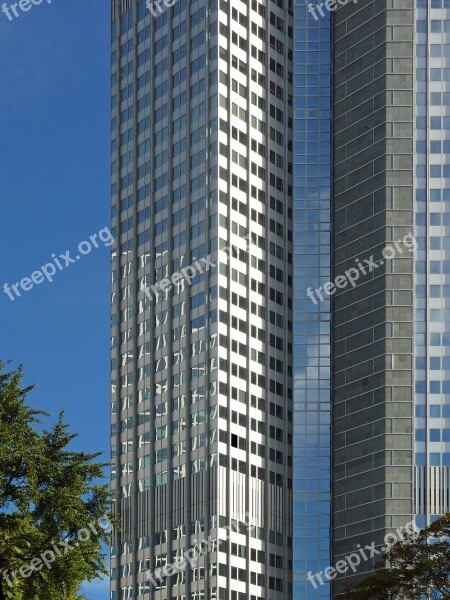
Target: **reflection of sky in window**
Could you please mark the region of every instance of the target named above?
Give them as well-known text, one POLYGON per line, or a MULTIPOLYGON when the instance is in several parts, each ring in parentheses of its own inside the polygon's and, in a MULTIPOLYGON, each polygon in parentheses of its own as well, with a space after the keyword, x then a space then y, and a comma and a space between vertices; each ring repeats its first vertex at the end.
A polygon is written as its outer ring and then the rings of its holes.
MULTIPOLYGON (((450 13, 440 10, 449 3, 445 0, 416 0, 416 30, 415 165, 415 232, 419 248, 415 257, 415 430, 414 441, 416 466, 450 466, 450 259, 450 189, 445 179, 450 179, 450 169, 448 158, 450 147, 450 118, 445 115, 446 107, 450 106, 450 94, 447 90, 450 80, 450 71, 444 58, 450 56, 450 19, 444 19, 450 13), (430 17, 430 28, 428 32, 428 17, 430 17), (431 12, 429 16, 427 6, 431 12)), ((424 515, 418 519, 420 524, 425 524, 426 520, 424 515)))
POLYGON ((294 210, 294 411, 294 598, 306 600, 330 597, 329 584, 316 589, 305 579, 308 571, 316 572, 325 569, 330 563, 330 302, 326 301, 316 305, 305 295, 308 287, 316 288, 330 280, 330 235, 331 95, 330 80, 331 64, 330 19, 322 18, 316 22, 307 11, 305 1, 297 0, 295 10, 295 82, 294 210))

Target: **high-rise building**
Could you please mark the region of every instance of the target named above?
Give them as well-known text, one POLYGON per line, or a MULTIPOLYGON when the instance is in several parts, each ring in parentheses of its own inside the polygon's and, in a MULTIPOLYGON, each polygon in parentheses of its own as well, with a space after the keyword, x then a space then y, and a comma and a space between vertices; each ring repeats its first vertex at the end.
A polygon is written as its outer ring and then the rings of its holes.
POLYGON ((450 167, 446 164, 450 143, 450 0, 330 0, 315 7, 302 0, 114 0, 112 4, 112 215, 116 243, 112 260, 112 487, 122 524, 112 549, 111 600, 142 597, 151 600, 313 600, 333 598, 342 580, 371 572, 387 535, 413 520, 422 527, 450 508, 450 242, 450 167), (361 552, 356 566, 324 573, 368 545, 378 552, 361 552))
MULTIPOLYGON (((450 428, 450 347, 449 278, 450 168, 446 163, 450 145, 450 71, 448 63, 450 44, 450 3, 446 0, 377 0, 345 5, 334 13, 334 97, 333 258, 334 278, 355 268, 357 282, 335 292, 332 306, 333 374, 332 565, 362 547, 374 545, 378 551, 386 545, 385 536, 413 520, 421 528, 449 510, 450 428)), ((369 572, 380 557, 369 552, 356 570, 361 573, 369 572)), ((351 570, 337 578, 352 576, 351 570)))
POLYGON ((330 582, 314 586, 307 578, 307 574, 322 571, 331 564, 331 472, 331 302, 329 298, 311 300, 306 291, 311 287, 315 288, 331 280, 331 264, 332 122, 332 55, 331 51, 332 29, 331 12, 327 12, 315 21, 304 0, 296 0, 295 7, 294 48, 294 267, 294 323, 294 505, 293 510, 294 538, 294 598, 300 600, 330 598, 330 582))
POLYGON ((131 598, 182 600, 287 600, 292 598, 293 317, 293 7, 289 0, 193 0, 148 1, 120 0, 112 4, 112 218, 116 242, 112 258, 112 488, 122 523, 111 552, 111 600, 131 598))
MULTIPOLYGON (((413 173, 414 131, 413 98, 414 10, 413 1, 376 0, 348 6, 336 11, 334 25, 334 214, 333 255, 334 277, 354 268, 359 272, 356 283, 336 291, 333 306, 333 564, 357 549, 358 544, 382 546, 385 535, 412 520, 413 510, 413 256, 402 240, 412 233, 414 206, 413 173), (401 243, 393 258, 385 249, 396 242, 401 243)), ((379 556, 361 562, 358 571, 370 571, 379 556)))
POLYGON ((450 6, 448 0, 426 2, 417 0, 412 26, 415 32, 413 80, 415 84, 413 101, 414 185, 413 211, 414 231, 419 250, 415 256, 413 281, 414 313, 413 327, 415 332, 413 352, 414 430, 414 473, 413 504, 418 526, 425 526, 438 516, 450 511, 450 259, 450 169, 448 158, 450 150, 450 6))

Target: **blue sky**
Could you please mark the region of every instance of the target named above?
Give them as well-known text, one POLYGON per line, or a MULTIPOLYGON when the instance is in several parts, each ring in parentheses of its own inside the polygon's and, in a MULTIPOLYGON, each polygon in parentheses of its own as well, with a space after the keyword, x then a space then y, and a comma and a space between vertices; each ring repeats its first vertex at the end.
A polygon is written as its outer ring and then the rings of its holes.
MULTIPOLYGON (((3 291, 3 283, 13 284, 28 276, 57 255, 70 251, 73 256, 79 243, 109 224, 109 0, 55 0, 50 4, 45 1, 11 21, 0 11, 0 55, 2 79, 0 90, 0 176, 1 186, 0 239, 0 303, 1 359, 24 364, 27 383, 36 383, 30 402, 56 415, 63 408, 72 430, 80 434, 75 447, 86 450, 103 450, 109 458, 109 250, 103 245, 56 275, 53 283, 43 282, 12 302, 3 291)), ((105 600, 109 597, 107 583, 96 582, 83 590, 91 600, 105 600)))

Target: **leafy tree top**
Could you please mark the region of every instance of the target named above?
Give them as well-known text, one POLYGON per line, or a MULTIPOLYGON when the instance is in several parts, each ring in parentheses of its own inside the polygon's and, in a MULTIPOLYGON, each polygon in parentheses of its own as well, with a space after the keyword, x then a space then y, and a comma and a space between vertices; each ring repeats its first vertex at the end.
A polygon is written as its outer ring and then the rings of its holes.
POLYGON ((416 533, 405 533, 403 539, 394 544, 376 568, 373 574, 358 583, 344 585, 343 591, 337 596, 337 600, 421 600, 425 598, 429 600, 450 600, 450 512, 437 520, 430 526, 416 533))
POLYGON ((57 421, 48 428, 44 425, 48 414, 27 404, 27 397, 34 386, 22 387, 23 369, 7 371, 0 361, 0 600, 7 597, 19 600, 71 600, 84 597, 76 594, 82 581, 108 574, 101 544, 109 544, 109 532, 100 526, 89 528, 110 511, 111 499, 107 484, 103 483, 105 463, 96 462, 100 453, 75 452, 68 447, 77 435, 70 433, 62 412, 57 421), (32 571, 31 575, 21 577, 19 569, 52 548, 55 558, 50 567, 32 571), (80 542, 79 530, 89 530, 89 539, 80 542), (60 557, 54 549, 59 548, 60 557))

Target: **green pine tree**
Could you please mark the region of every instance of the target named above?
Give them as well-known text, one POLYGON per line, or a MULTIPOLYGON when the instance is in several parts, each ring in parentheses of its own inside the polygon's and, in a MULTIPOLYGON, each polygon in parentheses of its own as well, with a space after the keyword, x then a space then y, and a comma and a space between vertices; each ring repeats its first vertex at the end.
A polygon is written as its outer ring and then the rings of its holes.
POLYGON ((77 434, 70 434, 61 413, 56 423, 46 430, 44 423, 48 414, 27 405, 27 396, 34 386, 22 388, 22 368, 8 372, 0 362, 0 600, 73 600, 83 598, 78 592, 81 583, 107 574, 102 544, 109 544, 108 521, 100 521, 105 514, 115 525, 116 519, 108 514, 111 506, 111 498, 107 485, 98 482, 105 478, 104 469, 107 464, 95 462, 100 453, 73 452, 68 447, 77 434), (43 552, 47 560, 47 567, 42 560, 43 552))

